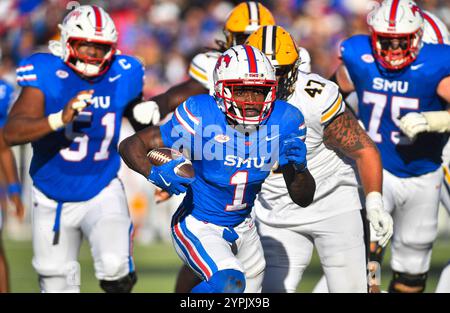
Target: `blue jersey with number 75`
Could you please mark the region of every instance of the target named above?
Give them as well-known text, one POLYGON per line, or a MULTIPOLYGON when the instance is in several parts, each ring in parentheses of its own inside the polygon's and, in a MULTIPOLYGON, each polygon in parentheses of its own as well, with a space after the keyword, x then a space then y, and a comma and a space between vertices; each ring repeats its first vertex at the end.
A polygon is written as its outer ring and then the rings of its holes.
POLYGON ((356 35, 344 41, 341 45, 341 57, 355 86, 359 102, 359 115, 369 135, 376 144, 381 154, 383 167, 391 173, 402 178, 418 176, 437 170, 441 165, 441 158, 442 150, 448 135, 435 133, 421 133, 413 143, 399 130, 399 118, 410 112, 437 111, 446 109, 446 104, 436 93, 437 86, 442 79, 450 75, 450 46, 442 45, 423 44, 416 60, 409 66, 399 71, 389 71, 380 66, 373 56, 369 36, 365 35, 356 35))

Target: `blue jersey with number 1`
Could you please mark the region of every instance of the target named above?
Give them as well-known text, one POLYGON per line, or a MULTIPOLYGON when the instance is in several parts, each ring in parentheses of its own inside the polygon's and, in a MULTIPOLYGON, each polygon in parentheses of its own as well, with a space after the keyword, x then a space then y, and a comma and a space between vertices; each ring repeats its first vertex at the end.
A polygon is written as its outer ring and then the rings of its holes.
POLYGON ((140 96, 143 85, 143 68, 140 62, 130 56, 122 55, 115 56, 109 69, 105 74, 94 80, 85 80, 78 75, 59 58, 51 54, 45 53, 37 53, 22 61, 20 66, 17 70, 17 80, 20 86, 37 88, 41 90, 45 97, 45 115, 59 112, 79 91, 94 89, 93 98, 93 104, 83 110, 76 120, 61 130, 51 133, 32 143, 33 149, 33 157, 31 162, 30 173, 35 186, 50 198, 63 202, 72 202, 85 201, 95 196, 116 177, 120 164, 120 158, 117 148, 122 116, 128 103, 140 96))
POLYGON ((381 155, 384 169, 399 177, 408 177, 419 176, 436 170, 440 167, 442 150, 447 138, 446 134, 430 133, 421 133, 413 143, 399 130, 399 118, 410 112, 439 111, 446 109, 446 104, 436 93, 437 86, 442 79, 450 75, 450 46, 424 44, 417 58, 411 65, 400 71, 388 71, 379 65, 373 57, 369 35, 356 35, 344 41, 341 46, 342 59, 356 88, 359 102, 359 113, 368 133, 377 145, 381 155))
POLYGON ((184 209, 200 220, 224 226, 233 226, 242 222, 249 214, 253 206, 255 198, 275 162, 278 161, 279 143, 289 136, 296 136, 305 139, 306 129, 303 116, 297 108, 283 101, 275 101, 270 115, 256 131, 246 134, 231 127, 228 123, 225 115, 218 107, 215 99, 208 95, 198 95, 190 98, 177 108, 171 120, 161 127, 161 134, 165 146, 177 149, 182 146, 191 152, 191 157, 196 176, 195 182, 190 185, 183 203, 184 209))

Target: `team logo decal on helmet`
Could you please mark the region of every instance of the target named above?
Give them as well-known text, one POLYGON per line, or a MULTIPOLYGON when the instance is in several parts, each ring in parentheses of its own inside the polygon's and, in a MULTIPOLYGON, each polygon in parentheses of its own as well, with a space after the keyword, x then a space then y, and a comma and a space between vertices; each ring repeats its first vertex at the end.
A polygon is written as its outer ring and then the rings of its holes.
POLYGON ((226 55, 222 55, 218 58, 216 66, 216 68, 221 66, 223 60, 224 63, 225 61, 225 66, 228 67, 231 60, 231 56, 227 54, 226 55))

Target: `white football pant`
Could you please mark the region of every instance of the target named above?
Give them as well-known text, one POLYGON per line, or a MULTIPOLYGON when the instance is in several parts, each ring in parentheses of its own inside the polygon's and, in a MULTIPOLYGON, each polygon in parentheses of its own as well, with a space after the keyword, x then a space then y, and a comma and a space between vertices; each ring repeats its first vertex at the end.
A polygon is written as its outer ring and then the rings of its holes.
POLYGON ((439 281, 436 288, 436 293, 450 293, 450 261, 443 270, 440 276, 439 281))
POLYGON ((60 234, 58 244, 53 244, 55 234, 53 230, 55 226, 57 202, 47 197, 34 186, 32 196, 34 206, 32 211, 33 241, 33 248, 34 254, 32 263, 40 278, 41 292, 80 292, 80 268, 77 262, 80 246, 84 236, 88 240, 93 258, 96 277, 99 280, 113 281, 123 277, 134 270, 134 265, 131 253, 133 228, 122 183, 116 178, 95 197, 85 202, 69 202, 63 204, 60 219, 60 234))
POLYGON ((262 283, 265 265, 263 251, 254 221, 251 217, 246 218, 245 221, 233 228, 238 237, 232 244, 224 238, 224 232, 229 232, 228 227, 219 226, 211 223, 206 223, 197 219, 191 215, 184 216, 183 212, 180 208, 174 215, 172 223, 172 240, 177 253, 182 260, 202 279, 208 279, 219 270, 232 269, 240 271, 244 273, 246 278, 246 285, 245 292, 255 293, 260 292, 262 283))
POLYGON ((266 264, 262 292, 295 292, 305 270, 310 262, 314 245, 317 250, 330 292, 358 292, 363 293, 367 292, 366 257, 364 238, 363 222, 360 210, 353 210, 313 223, 290 227, 274 227, 258 222, 258 229, 265 254, 266 264))
POLYGON ((441 187, 443 176, 443 172, 440 167, 438 170, 421 176, 408 178, 400 178, 393 175, 384 169, 383 174, 383 200, 385 209, 391 214, 394 222, 394 233, 391 242, 391 267, 393 271, 416 275, 425 273, 429 270, 433 243, 436 238, 438 229, 438 211, 441 187))

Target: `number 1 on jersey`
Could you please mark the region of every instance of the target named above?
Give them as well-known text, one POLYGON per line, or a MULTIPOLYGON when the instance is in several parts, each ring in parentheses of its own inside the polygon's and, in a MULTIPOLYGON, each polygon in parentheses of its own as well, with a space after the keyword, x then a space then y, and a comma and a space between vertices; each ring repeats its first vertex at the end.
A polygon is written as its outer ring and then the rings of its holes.
POLYGON ((236 185, 233 200, 232 205, 227 205, 225 210, 228 211, 235 211, 244 209, 247 207, 247 203, 243 203, 245 191, 248 180, 248 172, 246 171, 238 171, 231 177, 230 182, 231 185, 236 185))

